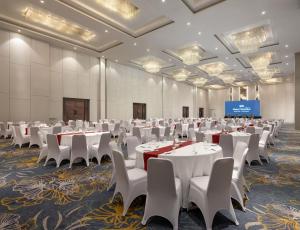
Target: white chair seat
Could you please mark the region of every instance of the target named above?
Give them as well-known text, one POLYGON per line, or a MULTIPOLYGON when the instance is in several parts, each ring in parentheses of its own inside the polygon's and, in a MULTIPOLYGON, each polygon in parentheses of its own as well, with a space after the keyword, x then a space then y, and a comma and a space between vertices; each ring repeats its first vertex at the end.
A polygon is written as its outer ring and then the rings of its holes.
POLYGON ((193 186, 198 189, 204 192, 208 191, 207 190, 208 185, 209 181, 209 176, 204 176, 200 177, 195 177, 190 180, 190 185, 193 186))
POLYGON ((145 170, 137 168, 133 168, 135 169, 130 169, 127 171, 129 180, 136 183, 137 182, 144 181, 142 180, 147 180, 147 172, 145 170))

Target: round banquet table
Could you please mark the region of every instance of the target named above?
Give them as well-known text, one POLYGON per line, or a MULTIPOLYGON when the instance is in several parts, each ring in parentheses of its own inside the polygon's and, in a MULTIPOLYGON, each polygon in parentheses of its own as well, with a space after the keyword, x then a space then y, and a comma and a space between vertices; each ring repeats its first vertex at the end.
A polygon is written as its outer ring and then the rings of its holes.
POLYGON ((234 130, 234 132, 241 128, 243 127, 238 125, 237 125, 234 125, 230 126, 233 132, 234 130))
MULTIPOLYGON (((92 133, 85 133, 84 135, 86 136, 87 146, 90 146, 94 144, 99 144, 100 140, 102 134, 107 133, 109 132, 94 132, 92 133)), ((84 134, 82 133, 62 133, 61 136, 61 140, 60 145, 65 146, 72 146, 72 136, 78 134, 84 134)))
POLYGON ((229 133, 233 136, 233 147, 235 148, 236 145, 238 141, 245 142, 248 146, 251 134, 250 133, 240 132, 231 132, 233 133, 229 133))
POLYGON ((144 169, 144 160, 143 156, 144 152, 148 152, 153 151, 156 149, 172 145, 173 143, 173 141, 162 141, 158 142, 150 142, 140 145, 136 147, 136 167, 139 168, 144 169))
POLYGON ((255 126, 255 133, 260 135, 261 136, 263 132, 263 127, 259 127, 255 126))
MULTIPOLYGON (((223 157, 222 148, 218 145, 207 143, 200 142, 180 148, 179 148, 168 153, 163 153, 157 156, 160 158, 170 159, 173 163, 175 175, 181 180, 183 196, 182 205, 183 208, 187 208, 188 202, 189 181, 193 177, 209 175, 213 164, 216 159, 223 157)), ((152 142, 137 146, 136 149, 137 154, 136 161, 136 167, 144 169, 144 161, 143 156, 144 152, 150 151, 167 146, 174 144, 172 141, 164 141, 162 142, 152 142)))
MULTIPOLYGON (((152 127, 140 127, 141 135, 146 137, 146 139, 150 139, 152 134, 151 135, 152 131, 152 127)), ((163 136, 164 135, 165 127, 161 126, 159 126, 160 134, 160 136, 163 136)))
POLYGON ((218 145, 207 143, 200 142, 174 150, 170 153, 163 153, 157 157, 171 160, 173 163, 175 175, 181 180, 182 186, 182 193, 183 195, 182 200, 182 207, 187 209, 188 205, 188 199, 189 183, 191 178, 194 177, 205 176, 209 175, 215 160, 223 157, 222 148, 218 145))
POLYGON ((204 130, 206 131, 201 131, 204 133, 205 137, 205 139, 208 141, 206 142, 212 143, 212 135, 217 134, 219 134, 223 131, 217 130, 204 130))

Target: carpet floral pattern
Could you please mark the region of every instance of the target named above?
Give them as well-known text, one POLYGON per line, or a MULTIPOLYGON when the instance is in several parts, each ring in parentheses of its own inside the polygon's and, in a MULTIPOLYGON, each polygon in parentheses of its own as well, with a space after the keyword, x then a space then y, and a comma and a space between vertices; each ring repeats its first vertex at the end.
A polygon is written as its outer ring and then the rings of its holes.
MULTIPOLYGON (((116 229, 173 229, 169 222, 159 217, 152 218, 146 228, 141 225, 145 202, 145 196, 138 197, 132 204, 126 216, 122 217, 122 200, 119 195, 111 202, 113 189, 106 191, 111 175, 111 163, 109 159, 103 161, 100 166, 94 163, 87 167, 82 163, 75 164, 70 170, 68 161, 64 161, 61 167, 57 169, 54 163, 49 163, 45 168, 42 163, 37 163, 39 152, 37 148, 16 148, 11 145, 9 140, 0 139, 0 229, 116 229)), ((268 150, 271 162, 262 166, 254 163, 251 167, 246 166, 245 177, 250 189, 246 203, 246 212, 242 212, 236 204, 235 209, 240 225, 236 226, 224 216, 228 216, 227 212, 221 212, 216 215, 213 225, 213 229, 245 229, 250 230, 263 229, 286 230, 300 230, 300 133, 292 130, 288 125, 280 130, 279 138, 275 142, 275 146, 271 146, 268 150)), ((182 209, 179 220, 179 229, 206 229, 201 212, 198 208, 194 207, 188 212, 182 209)))

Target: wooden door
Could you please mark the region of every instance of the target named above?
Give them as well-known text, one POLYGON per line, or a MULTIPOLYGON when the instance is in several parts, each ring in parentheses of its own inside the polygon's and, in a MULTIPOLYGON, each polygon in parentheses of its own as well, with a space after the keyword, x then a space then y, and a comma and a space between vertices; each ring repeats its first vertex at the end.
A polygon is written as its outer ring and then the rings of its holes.
POLYGON ((146 118, 146 104, 144 103, 133 103, 133 119, 140 119, 145 120, 146 118))
POLYGON ((189 107, 185 106, 183 106, 182 113, 183 118, 188 118, 189 116, 189 107))
POLYGON ((204 108, 199 108, 199 118, 205 117, 204 116, 204 108))
POLYGON ((63 98, 63 120, 66 122, 70 120, 85 120, 89 121, 89 99, 68 98, 63 98))

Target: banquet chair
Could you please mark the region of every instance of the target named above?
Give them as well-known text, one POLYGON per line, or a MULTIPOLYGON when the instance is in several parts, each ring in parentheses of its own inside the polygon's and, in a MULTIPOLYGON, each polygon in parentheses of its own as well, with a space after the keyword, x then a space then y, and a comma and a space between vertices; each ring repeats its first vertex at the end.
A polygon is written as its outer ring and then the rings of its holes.
POLYGON ((141 144, 140 143, 137 137, 135 136, 131 136, 127 137, 127 149, 128 159, 131 159, 136 160, 136 147, 141 144))
POLYGON ((46 160, 44 164, 45 167, 50 159, 54 159, 56 163, 56 167, 58 168, 59 167, 61 162, 66 159, 69 160, 70 158, 70 148, 71 147, 67 146, 58 145, 58 141, 56 135, 52 134, 48 134, 47 137, 48 152, 46 160))
POLYGON ((267 146, 267 143, 269 135, 270 132, 265 130, 264 130, 260 139, 259 144, 259 155, 263 157, 264 157, 264 158, 267 162, 268 164, 269 162, 269 157, 266 150, 267 146))
POLYGON ((188 129, 194 129, 194 125, 195 124, 192 123, 188 124, 188 129))
POLYGON ((110 143, 111 139, 111 134, 109 133, 103 133, 100 138, 100 140, 99 144, 95 144, 90 147, 89 159, 91 159, 96 158, 99 165, 101 164, 101 160, 104 155, 108 155, 112 160, 111 151, 110 143))
POLYGON ((137 137, 139 142, 142 143, 144 143, 144 139, 146 138, 142 137, 141 132, 139 127, 133 127, 132 130, 132 136, 136 136, 137 137))
POLYGON ((231 126, 226 125, 225 128, 226 131, 231 132, 233 131, 231 127, 231 126))
POLYGON ((224 158, 225 157, 232 157, 233 155, 233 136, 229 134, 221 134, 220 136, 220 140, 219 144, 222 148, 224 158))
POLYGON ((255 127, 251 126, 248 126, 246 129, 246 133, 255 134, 255 127))
POLYGON ((210 176, 195 177, 190 180, 189 202, 195 203, 200 209, 203 215, 205 222, 207 230, 212 230, 212 226, 214 217, 217 212, 221 210, 228 210, 235 224, 238 225, 238 222, 232 205, 231 198, 231 185, 234 160, 230 157, 226 158, 217 159, 214 163, 211 171, 210 176))
POLYGON ((76 122, 73 120, 69 120, 68 122, 68 126, 72 128, 73 131, 76 127, 76 122))
POLYGON ((9 129, 6 128, 4 123, 2 121, 0 124, 0 137, 3 136, 5 137, 3 138, 7 138, 7 137, 12 135, 12 131, 13 130, 9 129))
POLYGON ((39 128, 37 127, 30 127, 30 141, 29 148, 33 145, 38 145, 41 149, 42 145, 43 147, 42 138, 39 133, 39 128))
POLYGON ((85 160, 87 166, 89 166, 89 158, 87 146, 86 136, 84 135, 73 135, 72 138, 71 155, 70 159, 70 163, 69 168, 72 168, 72 165, 75 160, 80 158, 85 160))
POLYGON ((130 205, 135 198, 141 195, 146 195, 147 191, 147 173, 144 169, 135 168, 127 170, 125 164, 123 154, 117 151, 113 151, 112 156, 113 156, 113 160, 115 167, 116 185, 114 193, 112 200, 113 201, 116 194, 120 193, 122 197, 123 203, 123 216, 125 216, 130 205))
POLYGON ((244 167, 246 158, 248 153, 248 148, 246 143, 242 142, 238 142, 236 145, 235 151, 233 156, 234 160, 234 168, 232 177, 231 196, 234 199, 239 203, 243 210, 244 212, 245 210, 243 199, 245 195, 244 184, 245 180, 243 174, 244 167))
POLYGON ((103 123, 101 126, 102 128, 102 132, 108 132, 109 131, 109 127, 107 123, 103 123))
POLYGON ((114 126, 114 130, 112 131, 111 132, 111 133, 114 138, 118 136, 119 136, 120 130, 120 123, 116 123, 114 126))
POLYGON ((14 132, 14 144, 19 146, 19 148, 21 148, 23 144, 29 143, 30 141, 30 135, 26 135, 21 133, 21 131, 20 126, 13 126, 14 132))
POLYGON ((52 134, 58 134, 62 132, 62 127, 60 126, 54 126, 53 129, 52 134))
POLYGON ((160 126, 164 126, 164 120, 159 120, 159 124, 160 126))
POLYGON ((177 135, 181 137, 182 139, 183 137, 183 131, 182 124, 181 123, 177 123, 175 126, 175 130, 173 131, 175 131, 175 135, 177 135))
POLYGON ((160 128, 158 127, 153 127, 151 130, 151 134, 153 138, 154 136, 154 140, 155 138, 158 142, 160 139, 160 128))
POLYGON ((248 147, 248 153, 246 159, 246 160, 250 167, 253 160, 254 161, 258 161, 262 166, 262 163, 259 156, 259 143, 260 139, 259 134, 251 134, 248 147))
POLYGON ((197 131, 199 132, 195 132, 196 140, 197 144, 199 142, 204 142, 205 136, 203 132, 197 131))
POLYGON ((196 137, 194 128, 189 128, 188 131, 188 140, 192 141, 196 141, 196 137))
MULTIPOLYGON (((115 169, 115 165, 112 156, 112 174, 110 182, 107 188, 107 191, 109 191, 112 186, 116 183, 115 169)), ((123 153, 124 158, 125 164, 126 169, 130 169, 135 168, 136 164, 136 160, 125 159, 125 157, 123 153)), ((117 146, 116 143, 112 142, 111 141, 110 145, 112 152, 115 151, 117 151, 123 154, 122 149, 117 146)))
POLYGON ((171 136, 170 135, 171 131, 171 127, 170 126, 166 126, 165 129, 164 134, 161 138, 161 140, 170 140, 171 136))
POLYGON ((172 162, 167 159, 151 158, 148 160, 147 181, 147 195, 145 209, 142 224, 145 225, 150 217, 155 216, 160 216, 165 218, 171 222, 173 226, 173 229, 178 229, 178 220, 182 198, 182 192, 181 183, 180 179, 175 177, 175 175, 172 162))

